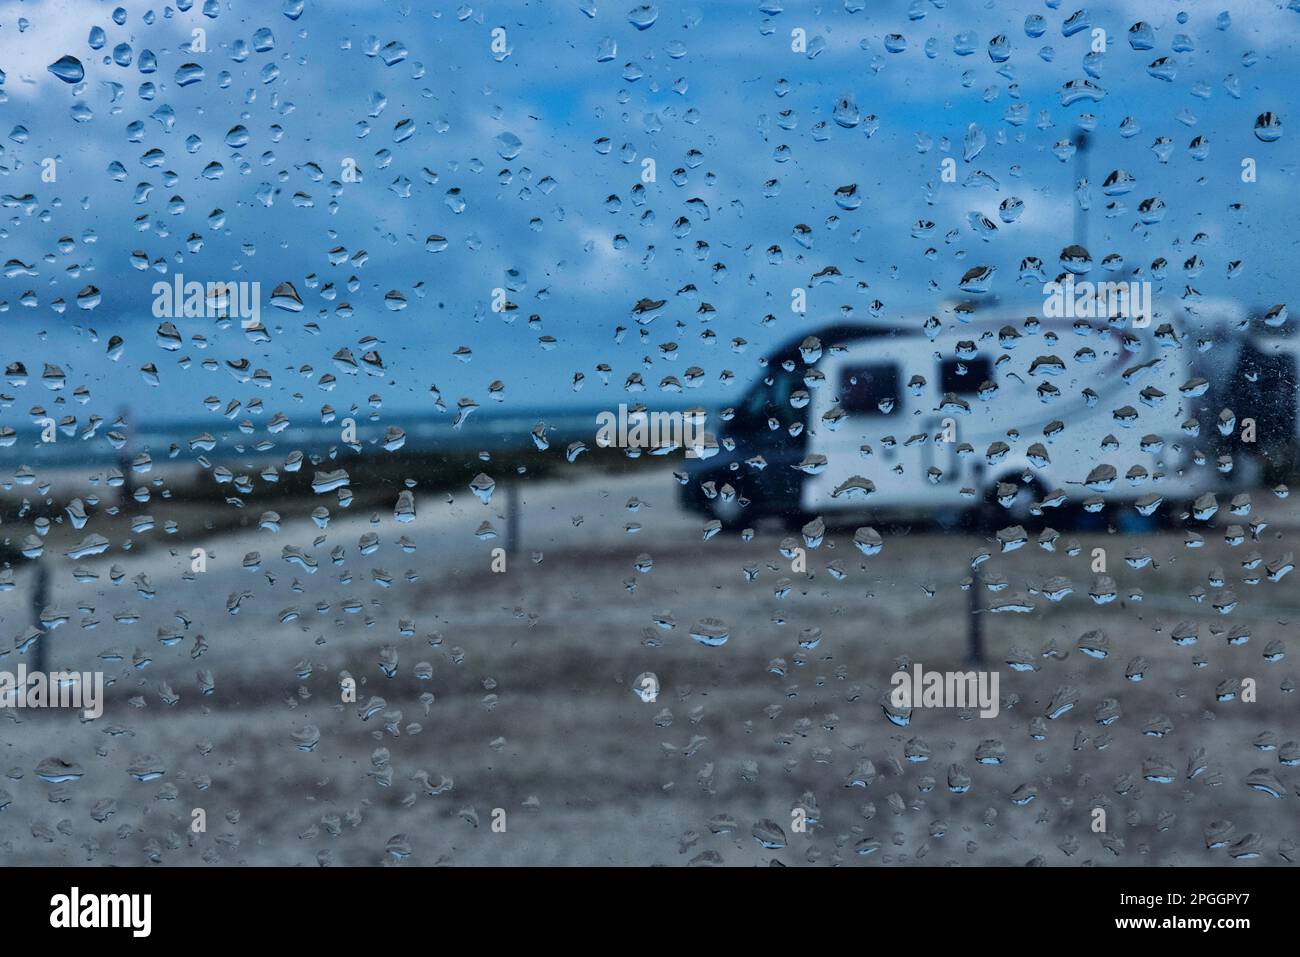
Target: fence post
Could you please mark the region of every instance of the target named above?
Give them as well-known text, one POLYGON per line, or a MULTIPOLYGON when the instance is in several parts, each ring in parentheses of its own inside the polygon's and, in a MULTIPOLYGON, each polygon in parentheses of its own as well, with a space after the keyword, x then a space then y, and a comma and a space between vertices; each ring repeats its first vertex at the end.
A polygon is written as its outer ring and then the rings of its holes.
MULTIPOLYGON (((49 587, 49 565, 43 560, 38 560, 34 572, 35 578, 32 594, 32 616, 34 627, 41 629, 41 615, 48 603, 49 587)), ((35 640, 34 659, 34 671, 46 672, 47 650, 46 643, 50 632, 44 632, 35 640)))
POLYGON ((984 655, 982 625, 983 621, 982 596, 983 583, 979 565, 975 565, 972 570, 971 581, 968 593, 968 650, 969 660, 975 664, 982 664, 984 655))
POLYGON ((513 558, 517 553, 519 545, 519 538, 520 514, 522 506, 520 499, 522 495, 522 483, 517 479, 509 483, 507 491, 506 514, 506 550, 507 556, 513 558))

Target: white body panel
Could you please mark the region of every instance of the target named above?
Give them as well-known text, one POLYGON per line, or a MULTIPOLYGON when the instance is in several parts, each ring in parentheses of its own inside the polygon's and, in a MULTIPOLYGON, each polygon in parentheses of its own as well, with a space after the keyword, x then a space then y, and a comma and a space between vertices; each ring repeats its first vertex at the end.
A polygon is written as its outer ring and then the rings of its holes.
POLYGON ((980 319, 933 343, 921 335, 880 336, 852 343, 842 354, 827 354, 818 366, 826 380, 811 392, 808 453, 826 455, 826 469, 805 479, 801 505, 808 513, 867 508, 933 509, 968 507, 984 499, 986 490, 999 479, 1029 471, 1045 494, 1060 488, 1072 504, 1101 493, 1107 502, 1135 500, 1155 492, 1168 500, 1187 500, 1219 484, 1213 465, 1190 465, 1193 448, 1215 448, 1214 416, 1204 414, 1205 399, 1186 398, 1178 389, 1192 378, 1189 342, 1180 347, 1157 344, 1152 333, 1159 323, 1131 333, 1139 340, 1138 352, 1126 350, 1119 330, 1093 328, 1090 334, 1080 335, 1069 320, 1043 320, 1038 333, 1026 336, 1019 320, 980 319), (971 410, 965 415, 941 411, 941 359, 953 360, 953 343, 972 339, 992 366, 997 392, 987 402, 974 394, 960 394, 971 410), (821 418, 854 389, 853 371, 882 363, 895 363, 898 369, 896 407, 889 416, 851 411, 834 431, 821 418), (1119 477, 1108 491, 1098 493, 1082 484, 1096 465, 1114 465, 1119 477), (832 496, 835 489, 852 476, 863 476, 876 485, 873 494, 832 496), (1029 374, 1036 357, 1058 355, 1065 367, 1057 375, 1029 374), (1005 350, 998 341, 997 331, 1008 324, 1023 334, 1013 350, 1005 350), (1025 454, 1034 443, 1045 445, 1051 464, 1036 467, 1025 454), (989 445, 1002 440, 1011 450, 994 465, 985 459, 989 445), (1045 378, 1061 391, 1053 401, 1043 402, 1035 390, 1045 378), (1164 440, 1163 450, 1155 454, 1140 448, 1143 437, 1155 434, 1164 440), (935 442, 946 418, 956 423, 955 442, 935 442), (1137 419, 1127 428, 1112 413, 1127 405, 1138 411, 1137 419), (1166 395, 1156 407, 1144 402, 1139 393, 1151 385, 1166 395), (1145 468, 1151 477, 1136 486, 1125 477, 1133 465, 1145 468), (1181 423, 1192 417, 1201 420, 1202 437, 1186 436, 1181 423), (913 396, 906 385, 915 374, 927 380, 919 396, 913 396), (1043 428, 1057 419, 1065 429, 1050 440, 1043 428), (1090 363, 1074 358, 1080 348, 1091 348, 1097 357, 1090 363), (1125 371, 1155 361, 1154 366, 1125 380, 1125 371), (1104 452, 1103 439, 1112 434, 1120 448, 1104 452), (1090 387, 1099 397, 1091 408, 1082 395, 1090 387), (973 452, 961 458, 956 452, 962 443, 973 445, 973 452), (937 483, 926 475, 932 466, 943 473, 937 483), (897 442, 891 450, 883 439, 891 434, 897 442), (865 458, 859 449, 866 444, 874 451, 865 458), (977 495, 962 497, 963 489, 974 489, 977 495), (906 445, 918 433, 927 439, 906 445))

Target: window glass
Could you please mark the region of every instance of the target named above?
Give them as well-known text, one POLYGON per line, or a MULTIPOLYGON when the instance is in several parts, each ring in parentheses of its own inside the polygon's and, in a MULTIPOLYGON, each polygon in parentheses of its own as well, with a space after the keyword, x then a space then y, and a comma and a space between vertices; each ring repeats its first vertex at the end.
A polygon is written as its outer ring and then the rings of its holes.
POLYGON ((1300 859, 1297 592, 1297 130, 1300 1, 810 0, 331 2, 324 0, 0 1, 0 865, 358 865, 1286 866, 1300 859))
POLYGON ((841 374, 840 395, 841 404, 845 412, 861 415, 878 416, 891 415, 896 409, 900 392, 899 383, 899 367, 888 362, 846 368, 841 374))
POLYGON ((941 393, 951 393, 959 395, 968 395, 975 394, 983 383, 993 380, 993 371, 992 364, 988 358, 981 356, 968 359, 946 358, 940 364, 940 377, 939 386, 941 393))

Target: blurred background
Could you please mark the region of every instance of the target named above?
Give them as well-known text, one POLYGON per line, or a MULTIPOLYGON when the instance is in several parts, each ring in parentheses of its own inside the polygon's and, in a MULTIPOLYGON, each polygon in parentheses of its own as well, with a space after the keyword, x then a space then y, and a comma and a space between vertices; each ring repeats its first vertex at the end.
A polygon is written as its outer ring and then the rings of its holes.
POLYGON ((0 666, 104 672, 105 715, 0 709, 0 844, 6 864, 324 864, 1290 864, 1300 748, 1290 657, 1297 422, 1295 321, 1290 316, 1297 156, 1286 128, 1298 11, 1278 2, 1200 5, 914 2, 627 4, 97 3, 0 4, 3 385, 0 394, 0 666), (997 670, 1003 702, 996 719, 953 708, 891 715, 881 704, 893 673, 918 662, 930 670, 997 670), (705 453, 597 443, 597 417, 623 408, 700 417, 705 453), (155 283, 259 283, 258 317, 160 314, 155 283), (1154 316, 1049 314, 1050 282, 1138 283, 1151 295, 1154 316))

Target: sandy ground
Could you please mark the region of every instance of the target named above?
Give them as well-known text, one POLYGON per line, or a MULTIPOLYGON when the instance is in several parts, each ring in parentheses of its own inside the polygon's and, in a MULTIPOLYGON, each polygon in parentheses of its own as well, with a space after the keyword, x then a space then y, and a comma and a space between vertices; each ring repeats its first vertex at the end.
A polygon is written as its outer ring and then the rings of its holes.
MULTIPOLYGON (((1268 563, 1291 549, 1292 504, 1256 498, 1274 524, 1256 542, 1227 546, 1218 517, 1195 552, 1175 532, 1135 536, 1064 533, 1056 554, 1032 544, 1004 556, 991 541, 882 526, 884 552, 868 558, 852 547, 853 524, 831 530, 800 573, 778 551, 784 532, 763 528, 747 543, 731 532, 703 541, 703 520, 679 511, 668 472, 614 477, 576 471, 574 479, 524 487, 519 551, 495 574, 490 550, 505 543, 474 536, 483 520, 505 532, 505 488, 486 507, 469 494, 417 496, 418 519, 398 526, 390 512, 339 514, 324 532, 304 520, 211 539, 208 571, 187 577, 190 542, 170 552, 159 531, 143 534, 154 546, 76 562, 54 557, 52 605, 70 619, 50 634, 50 666, 104 671, 112 683, 104 716, 91 722, 65 711, 0 711, 0 858, 4 863, 211 864, 841 864, 1288 864, 1300 835, 1300 768, 1281 763, 1285 744, 1300 739, 1292 653, 1296 576, 1246 585, 1242 561, 1256 549, 1268 563), (957 709, 916 709, 906 728, 889 723, 880 702, 901 660, 942 671, 967 668, 969 561, 978 548, 991 550, 980 585, 986 665, 999 671, 1002 713, 987 720, 957 709), (1093 547, 1103 547, 1119 598, 1101 606, 1088 597, 1093 547), (80 766, 81 778, 52 785, 35 772, 51 756, 80 766), (710 648, 688 634, 701 618, 721 620, 730 639, 710 648), (1221 682, 1254 679, 1257 701, 1215 700, 1221 682), (1076 707, 1035 727, 1062 685, 1078 689, 1076 707), (1082 634, 1104 630, 1111 652, 1100 660, 1075 649, 1082 634), (1035 591, 1056 574, 1072 581, 1075 591, 1056 603, 1035 591), (1032 613, 991 613, 987 606, 1014 593, 1028 597, 1032 613), (633 694, 636 677, 654 672, 662 690, 653 704, 633 694), (314 573, 281 558, 285 545, 300 547, 318 563, 314 573), (978 764, 975 749, 992 740, 1006 752, 1001 764, 978 764), (1262 768, 1281 786, 1278 798, 1246 784, 1262 768), (1160 567, 1130 568, 1123 555, 1140 544, 1160 567), (1170 635, 1181 621, 1198 625, 1197 643, 1179 646, 1170 635), (1014 672, 1005 662, 1014 648, 1026 652, 1038 671, 1014 672), (1174 768, 1169 784, 1146 779, 1152 758, 1174 768), (1125 667, 1138 655, 1148 659, 1143 682, 1126 680, 1125 667), (359 682, 356 703, 340 701, 344 670, 359 682), (1241 601, 1226 615, 1211 605, 1227 589, 1241 601), (98 582, 74 582, 73 564, 98 572, 98 582), (1289 653, 1269 663, 1263 649, 1277 638, 1289 653), (1118 720, 1098 723, 1106 698, 1118 703, 1118 720), (764 848, 753 834, 760 821, 779 840, 764 848), (911 741, 925 742, 928 761, 906 759, 911 741), (1209 828, 1225 828, 1226 846, 1207 848, 1209 828), (144 782, 127 771, 145 765, 163 773, 144 782), (1242 624, 1249 641, 1229 645, 1226 632, 1242 624), (1093 808, 1106 810, 1106 832, 1093 832, 1093 808), (821 629, 815 649, 799 647, 807 629, 821 629), (377 533, 376 551, 361 555, 360 538, 377 533), (961 794, 949 786, 963 771, 971 785, 961 794), (207 830, 190 829, 200 807, 207 830)), ((0 595, 0 651, 31 623, 31 573, 19 564, 14 589, 0 595)), ((32 656, 10 652, 0 662, 9 671, 32 656)))

